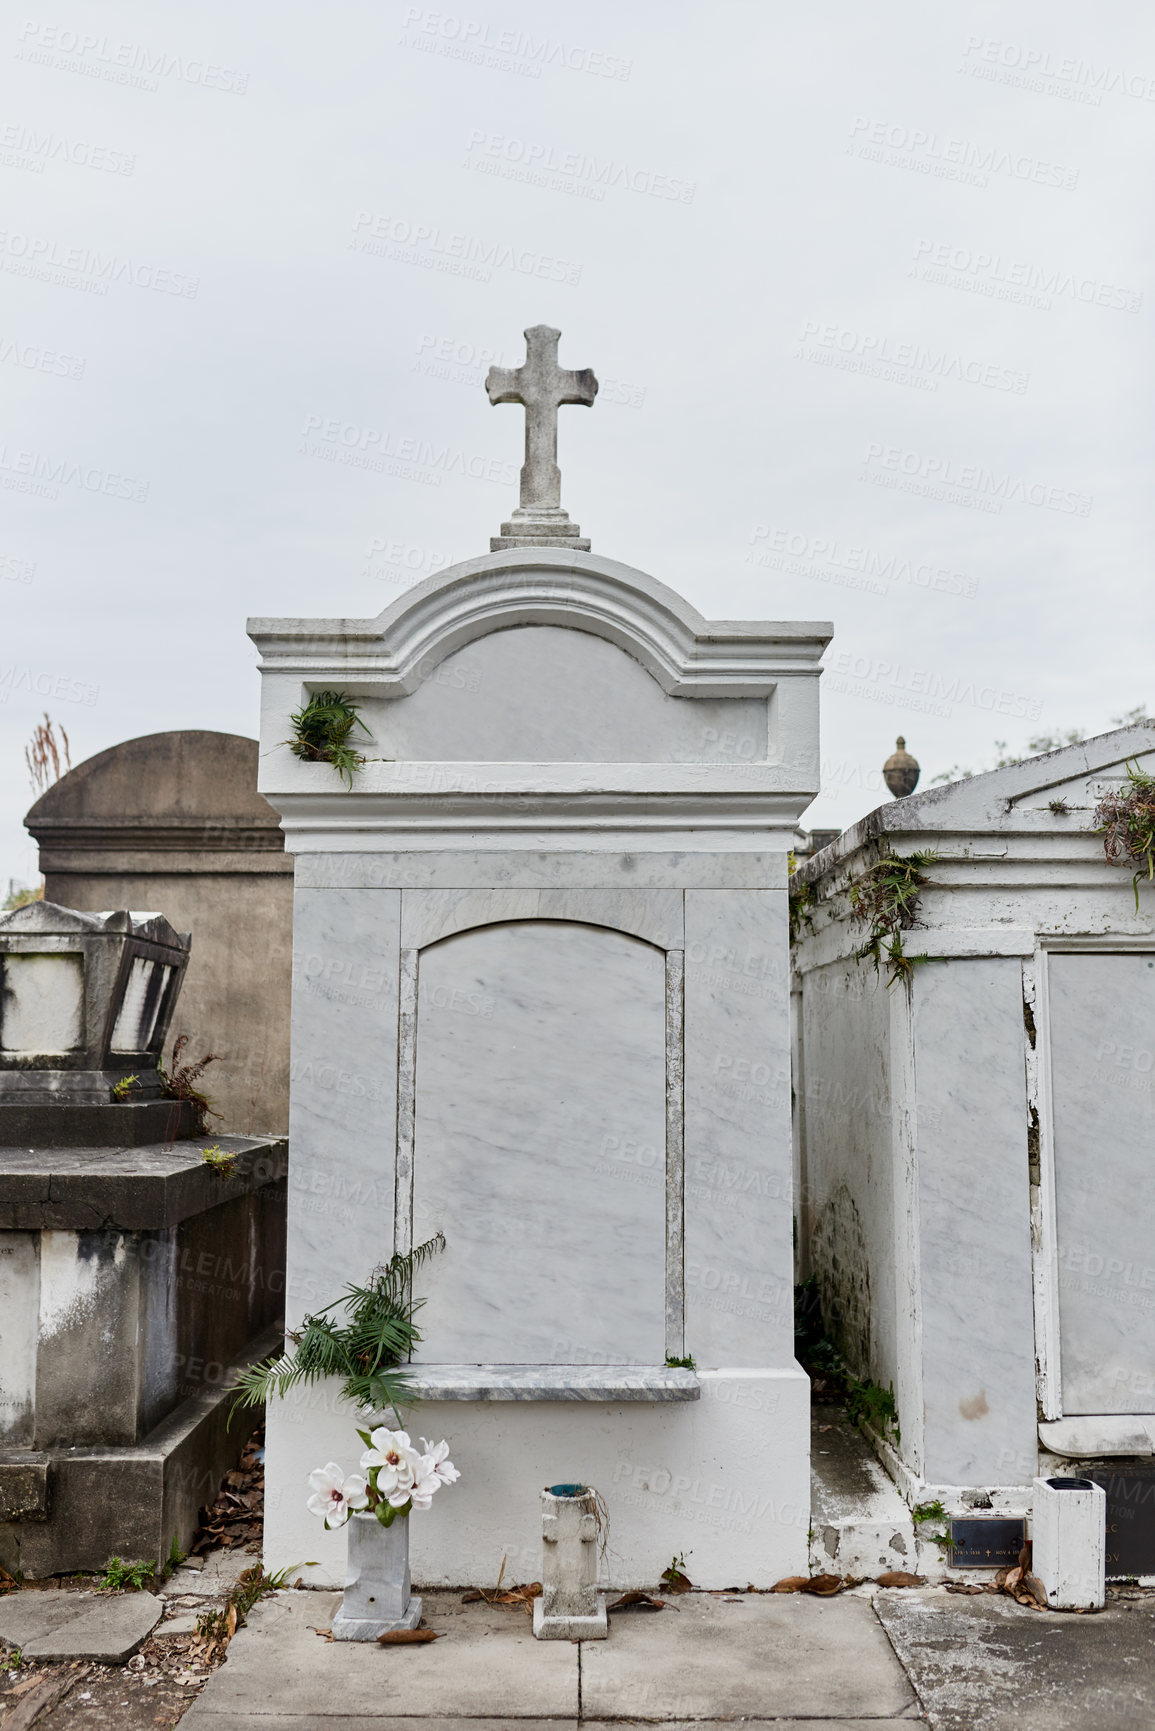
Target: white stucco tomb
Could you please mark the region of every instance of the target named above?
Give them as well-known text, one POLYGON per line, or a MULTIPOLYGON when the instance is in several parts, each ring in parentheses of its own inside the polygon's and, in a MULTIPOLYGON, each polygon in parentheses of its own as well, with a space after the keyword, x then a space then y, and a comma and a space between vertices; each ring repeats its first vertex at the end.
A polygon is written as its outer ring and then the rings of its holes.
POLYGON ((901 1437, 880 1439, 880 1449, 910 1504, 939 1498, 957 1513, 986 1492, 994 1509, 1029 1512, 1034 1478, 1119 1462, 1148 1472, 1155 1463, 1155 1256, 1151 1244, 1155 1126, 1155 891, 1109 863, 1092 817, 1106 791, 1125 785, 1127 762, 1155 767, 1155 726, 1139 725, 880 807, 799 870, 815 899, 795 948, 800 1237, 804 1271, 817 1274, 826 1313, 857 1374, 894 1387, 901 1437), (846 893, 881 853, 935 852, 904 951, 931 958, 894 985, 854 955, 866 936, 846 893))
MULTIPOLYGON (((438 574, 374 619, 261 619, 250 623, 262 670, 261 791, 280 814, 296 872, 288 1299, 289 1325, 392 1254, 443 1230, 447 1249, 419 1273, 424 1339, 416 1374, 428 1401, 411 1416, 415 1433, 449 1440, 462 1480, 411 1523, 413 1579, 423 1584, 482 1582, 534 1579, 541 1565, 541 1488, 560 1481, 596 1486, 610 1510, 608 1569, 615 1585, 651 1585, 676 1552, 702 1585, 766 1584, 806 1566, 809 1386, 793 1357, 786 856, 797 819, 816 792, 818 670, 828 625, 708 621, 655 578, 590 552, 559 504, 552 451, 558 401, 592 401, 596 381, 556 368, 557 332, 528 332, 531 366, 489 384, 492 398, 529 404, 522 503, 488 554, 438 574), (287 748, 290 712, 324 688, 354 697, 369 732, 351 790, 326 763, 301 763, 287 748)), ((316 1580, 343 1579, 345 1536, 323 1532, 305 1509, 305 1474, 328 1459, 355 1466, 354 1415, 324 1386, 281 1401, 269 1413, 266 1557, 271 1568, 317 1557, 316 1580)))

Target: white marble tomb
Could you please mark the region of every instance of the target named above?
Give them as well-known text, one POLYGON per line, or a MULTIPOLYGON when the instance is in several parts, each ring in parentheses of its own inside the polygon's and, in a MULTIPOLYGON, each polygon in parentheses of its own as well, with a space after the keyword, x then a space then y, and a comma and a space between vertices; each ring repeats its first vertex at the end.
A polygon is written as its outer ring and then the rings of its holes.
MULTIPOLYGON (((791 1161, 786 884, 791 833, 818 786, 817 692, 828 625, 709 622, 654 578, 571 545, 509 546, 436 575, 375 619, 252 620, 262 670, 261 791, 279 813, 296 869, 287 1305, 290 1325, 391 1254, 442 1229, 448 1247, 419 1277, 425 1336, 417 1373, 428 1399, 412 1420, 419 1434, 449 1437, 463 1479, 413 1522, 413 1579, 431 1585, 506 1577, 532 1580, 540 1565, 540 1488, 562 1480, 595 1484, 611 1510, 614 1583, 644 1586, 680 1551, 697 1583, 767 1585, 807 1563, 809 1390, 792 1352, 791 1161), (355 697, 370 733, 351 790, 326 763, 302 763, 288 750, 289 716, 309 693, 332 687, 355 697), (666 1365, 691 1354, 695 1371, 666 1365)), ((266 1561, 273 1568, 315 1557, 318 1582, 342 1579, 344 1536, 325 1533, 305 1510, 305 1474, 328 1459, 355 1466, 354 1416, 323 1386, 277 1404, 269 1413, 266 1561)))
POLYGON ((1151 1248, 1155 1114, 1155 892, 1108 862, 1093 814, 1103 794, 1124 784, 1128 762, 1155 769, 1155 727, 1144 723, 881 807, 803 865, 799 877, 813 889, 812 924, 795 946, 800 1239, 805 1271, 814 1271, 857 1373, 894 1387, 902 1436, 880 1440, 880 1451, 911 1504, 939 1498, 955 1513, 986 1492, 998 1508, 1029 1511, 1035 1475, 1111 1459, 1149 1464, 1155 1452, 1155 1256, 1151 1248), (846 892, 883 850, 936 854, 905 951, 930 957, 895 987, 852 958, 865 937, 846 892))

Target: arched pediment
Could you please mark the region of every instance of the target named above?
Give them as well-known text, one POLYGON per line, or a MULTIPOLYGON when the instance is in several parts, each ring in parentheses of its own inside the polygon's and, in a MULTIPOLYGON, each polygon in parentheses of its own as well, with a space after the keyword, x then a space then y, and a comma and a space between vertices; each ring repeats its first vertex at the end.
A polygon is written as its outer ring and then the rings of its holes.
POLYGON ((643 666, 668 696, 713 698, 768 697, 782 674, 812 667, 830 635, 826 624, 708 621, 683 599, 652 577, 618 562, 567 550, 518 548, 455 565, 415 587, 374 619, 251 620, 248 628, 266 663, 316 684, 339 677, 347 691, 389 697, 411 695, 442 661, 486 635, 520 626, 553 626, 590 633, 619 647, 643 666))

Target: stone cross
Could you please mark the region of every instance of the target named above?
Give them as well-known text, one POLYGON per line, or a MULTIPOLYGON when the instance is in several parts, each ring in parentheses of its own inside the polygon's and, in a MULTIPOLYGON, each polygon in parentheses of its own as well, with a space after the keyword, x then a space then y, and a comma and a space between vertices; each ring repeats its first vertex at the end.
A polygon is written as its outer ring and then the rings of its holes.
POLYGON ((557 350, 561 332, 544 324, 526 329, 527 359, 518 369, 491 367, 485 382, 490 404, 519 403, 526 411, 525 463, 520 476, 520 504, 510 522, 503 524, 501 536, 490 539, 493 552, 517 545, 554 545, 589 551, 589 541, 580 537, 579 526, 571 521, 560 502, 560 471, 557 464, 557 410, 563 403, 592 406, 599 385, 591 369, 567 370, 558 365, 557 350))

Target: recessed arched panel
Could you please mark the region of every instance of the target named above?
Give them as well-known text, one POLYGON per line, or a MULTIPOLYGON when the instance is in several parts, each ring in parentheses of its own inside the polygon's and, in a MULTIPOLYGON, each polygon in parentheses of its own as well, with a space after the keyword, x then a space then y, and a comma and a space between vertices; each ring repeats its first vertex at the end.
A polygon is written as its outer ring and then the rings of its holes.
POLYGON ((455 1363, 662 1363, 665 1355, 666 1233, 666 958, 659 949, 614 930, 553 920, 530 920, 461 932, 421 952, 417 988, 413 1154, 413 1235, 416 1242, 444 1230, 448 1248, 422 1274, 422 1361, 455 1363))
POLYGON ((699 697, 692 701, 666 692, 649 671, 623 647, 589 631, 550 625, 523 625, 490 632, 444 658, 421 663, 423 677, 410 694, 366 698, 361 707, 382 754, 389 760, 448 762, 595 761, 713 763, 766 762, 768 751, 768 709, 766 697, 699 697))

